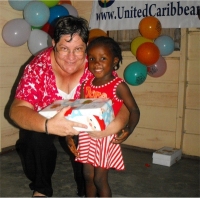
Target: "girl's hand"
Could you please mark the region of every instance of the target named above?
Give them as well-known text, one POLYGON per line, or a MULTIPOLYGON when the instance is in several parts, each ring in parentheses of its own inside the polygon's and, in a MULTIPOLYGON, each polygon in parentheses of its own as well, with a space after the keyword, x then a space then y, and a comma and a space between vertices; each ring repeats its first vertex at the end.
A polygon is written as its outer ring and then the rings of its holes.
POLYGON ((70 137, 69 135, 65 137, 66 142, 71 152, 77 157, 79 156, 78 150, 77 150, 73 139, 71 135, 70 137))
POLYGON ((129 131, 125 131, 124 128, 122 131, 118 133, 116 137, 112 140, 112 143, 117 144, 119 144, 123 142, 129 137, 131 133, 129 131))

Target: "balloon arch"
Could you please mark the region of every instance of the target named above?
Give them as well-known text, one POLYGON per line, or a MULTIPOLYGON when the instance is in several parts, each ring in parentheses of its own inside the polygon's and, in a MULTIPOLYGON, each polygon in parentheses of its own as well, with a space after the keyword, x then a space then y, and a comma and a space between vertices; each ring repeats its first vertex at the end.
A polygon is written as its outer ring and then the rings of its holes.
POLYGON ((125 68, 124 73, 124 78, 128 84, 135 86, 141 85, 146 79, 147 75, 154 77, 160 77, 164 75, 167 69, 167 65, 166 61, 163 56, 170 55, 174 50, 174 43, 173 39, 169 36, 165 35, 161 35, 162 27, 160 22, 157 18, 152 16, 144 17, 140 22, 138 28, 141 35, 132 40, 131 45, 131 52, 136 58, 138 60, 130 64, 125 68))
MULTIPOLYGON (((23 18, 18 18, 7 22, 4 26, 2 32, 2 38, 6 44, 15 47, 23 45, 27 42, 28 48, 32 55, 36 55, 45 48, 51 46, 55 22, 60 17, 69 15, 78 16, 78 12, 71 4, 71 0, 40 0, 36 1, 32 0, 8 0, 10 5, 13 9, 18 10, 23 12, 23 18)), ((160 21, 155 17, 149 16, 142 19, 139 24, 138 29, 141 35, 133 39, 130 45, 132 54, 136 57, 137 61, 129 64, 124 71, 124 78, 127 83, 134 86, 141 85, 146 79, 148 75, 152 77, 160 77, 167 71, 167 65, 165 59, 162 57, 171 54, 174 50, 174 42, 172 38, 166 35, 161 35, 162 27, 160 21)), ((91 29, 89 37, 89 42, 96 37, 101 36, 107 36, 106 32, 100 29, 91 29)))
POLYGON ((30 0, 8 0, 11 7, 16 10, 23 12, 23 18, 19 18, 8 21, 4 26, 2 32, 2 37, 5 43, 10 46, 15 47, 21 46, 27 42, 28 48, 32 55, 36 55, 45 48, 52 45, 51 41, 53 36, 55 21, 60 17, 69 15, 78 16, 77 10, 71 5, 71 1, 67 0, 36 0, 38 1, 30 0))

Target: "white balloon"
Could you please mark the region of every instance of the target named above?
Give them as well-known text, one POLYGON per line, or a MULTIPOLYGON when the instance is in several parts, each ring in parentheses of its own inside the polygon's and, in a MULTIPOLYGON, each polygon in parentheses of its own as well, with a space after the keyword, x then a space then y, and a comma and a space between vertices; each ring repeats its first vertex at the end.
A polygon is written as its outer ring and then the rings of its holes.
POLYGON ((4 26, 2 32, 2 37, 4 41, 6 44, 11 46, 16 47, 20 46, 26 43, 30 35, 31 31, 31 26, 23 19, 17 18, 19 19, 14 19, 7 22, 4 26))
POLYGON ((16 10, 23 11, 26 5, 27 4, 31 1, 34 1, 32 0, 8 0, 9 3, 12 8, 16 10))
POLYGON ((71 15, 77 17, 78 15, 78 13, 76 9, 74 9, 76 8, 69 4, 62 4, 60 5, 64 7, 68 10, 70 16, 71 15))
POLYGON ((32 53, 30 54, 36 55, 43 50, 48 47, 52 46, 52 38, 47 33, 43 31, 38 29, 34 29, 33 31, 32 29, 30 36, 28 40, 28 45, 29 51, 32 53))

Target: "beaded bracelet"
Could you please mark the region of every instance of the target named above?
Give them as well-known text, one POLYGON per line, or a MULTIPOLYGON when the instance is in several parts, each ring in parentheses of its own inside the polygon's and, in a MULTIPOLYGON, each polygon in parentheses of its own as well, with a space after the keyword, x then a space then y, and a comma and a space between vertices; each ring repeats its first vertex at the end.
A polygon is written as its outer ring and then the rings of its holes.
POLYGON ((48 136, 49 135, 48 130, 47 124, 49 119, 46 119, 45 124, 45 132, 48 136))

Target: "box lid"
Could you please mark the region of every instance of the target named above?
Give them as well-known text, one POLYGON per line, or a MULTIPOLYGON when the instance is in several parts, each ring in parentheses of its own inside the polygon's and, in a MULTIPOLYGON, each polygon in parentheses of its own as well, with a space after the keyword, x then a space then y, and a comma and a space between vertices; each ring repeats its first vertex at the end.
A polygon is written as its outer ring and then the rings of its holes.
POLYGON ((47 118, 50 118, 54 116, 64 107, 71 106, 71 107, 75 107, 83 110, 82 111, 82 112, 86 111, 87 113, 88 109, 92 109, 94 115, 98 115, 100 110, 99 107, 101 107, 106 103, 112 106, 112 102, 110 99, 106 98, 92 98, 90 99, 73 99, 67 100, 69 99, 63 100, 57 100, 50 105, 46 107, 40 111, 39 112, 39 113, 47 118))

